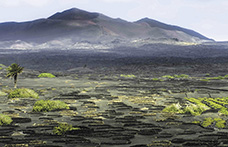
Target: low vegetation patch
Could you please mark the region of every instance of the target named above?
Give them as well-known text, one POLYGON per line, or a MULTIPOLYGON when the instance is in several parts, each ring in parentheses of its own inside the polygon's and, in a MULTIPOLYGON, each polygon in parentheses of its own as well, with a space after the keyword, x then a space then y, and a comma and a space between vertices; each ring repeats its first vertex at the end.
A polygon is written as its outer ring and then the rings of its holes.
POLYGON ((33 90, 25 88, 20 88, 22 89, 16 89, 9 93, 8 98, 39 98, 38 92, 37 94, 34 90, 33 90))
POLYGON ((162 77, 162 78, 173 79, 176 77, 169 75, 165 75, 163 76, 162 77))
POLYGON ((181 106, 178 104, 173 104, 169 106, 167 106, 164 110, 163 108, 163 112, 178 113, 191 113, 193 115, 199 115, 203 112, 210 109, 218 109, 218 112, 225 115, 228 115, 228 107, 227 109, 228 103, 228 97, 220 98, 208 98, 204 97, 206 98, 187 98, 185 99, 192 103, 185 106, 181 106))
POLYGON ((123 74, 121 74, 120 77, 129 78, 136 78, 136 76, 132 74, 127 75, 123 74))
POLYGON ((5 67, 7 67, 5 65, 1 64, 0 65, 0 70, 1 70, 5 67))
POLYGON ((79 130, 79 128, 76 128, 69 124, 65 123, 59 123, 59 125, 55 127, 54 126, 53 132, 54 134, 59 135, 64 135, 69 131, 75 130, 79 130))
POLYGON ((11 117, 7 116, 9 115, 0 114, 0 126, 4 125, 8 125, 12 123, 13 119, 12 121, 11 117))
POLYGON ((183 113, 183 110, 180 108, 182 108, 179 103, 175 104, 170 105, 163 109, 163 112, 176 113, 183 113))
POLYGON ((204 127, 207 127, 213 124, 214 123, 215 123, 215 127, 220 128, 225 128, 225 125, 226 121, 220 118, 214 118, 214 119, 210 117, 209 118, 205 118, 203 122, 200 124, 204 127))
POLYGON ((53 74, 49 73, 42 73, 37 76, 40 78, 54 78, 55 76, 53 74))
POLYGON ((186 106, 184 109, 184 113, 189 113, 196 116, 197 115, 202 115, 200 114, 206 110, 210 109, 210 108, 199 105, 189 104, 191 105, 186 106))
POLYGON ((200 105, 190 104, 186 106, 182 106, 178 103, 176 104, 174 104, 170 105, 163 109, 163 112, 174 113, 190 113, 192 115, 199 115, 206 110, 210 109, 209 107, 202 105, 200 105))
POLYGON ((211 109, 219 109, 219 113, 226 115, 228 115, 228 109, 227 111, 228 101, 228 97, 218 98, 208 98, 204 97, 206 98, 188 98, 187 100, 191 102, 196 104, 198 106, 207 107, 211 109), (204 104, 205 103, 207 104, 204 104))
POLYGON ((33 109, 34 112, 48 112, 54 110, 65 109, 69 109, 69 106, 65 103, 61 101, 57 100, 41 100, 39 101, 38 101, 34 104, 33 109))
MULTIPOLYGON (((217 80, 228 79, 228 74, 224 76, 212 77, 207 77, 199 80, 204 81, 217 80)), ((208 74, 208 76, 209 76, 209 75, 208 74)))
POLYGON ((174 75, 175 78, 189 78, 189 75, 183 74, 179 74, 181 75, 174 75))
POLYGON ((2 91, 0 91, 0 96, 6 96, 8 94, 2 91))
POLYGON ((184 74, 179 74, 181 75, 174 74, 176 75, 171 76, 173 75, 165 75, 160 78, 162 78, 165 79, 163 78, 168 79, 187 79, 191 76, 184 74))

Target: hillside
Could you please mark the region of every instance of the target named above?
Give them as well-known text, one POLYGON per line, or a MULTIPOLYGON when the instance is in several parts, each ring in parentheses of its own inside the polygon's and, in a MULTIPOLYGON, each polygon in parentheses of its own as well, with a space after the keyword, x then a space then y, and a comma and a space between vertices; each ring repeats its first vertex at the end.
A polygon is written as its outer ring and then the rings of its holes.
POLYGON ((99 13, 89 12, 75 8, 60 12, 59 12, 47 18, 39 19, 27 22, 6 22, 0 24, 0 46, 3 48, 19 48, 23 49, 30 48, 54 48, 58 47, 73 48, 82 48, 92 44, 92 48, 109 48, 114 46, 117 44, 125 45, 137 42, 138 43, 152 43, 157 41, 162 42, 189 42, 194 43, 211 42, 212 40, 194 31, 176 26, 169 25, 147 18, 134 22, 130 22, 120 19, 114 19, 99 13))

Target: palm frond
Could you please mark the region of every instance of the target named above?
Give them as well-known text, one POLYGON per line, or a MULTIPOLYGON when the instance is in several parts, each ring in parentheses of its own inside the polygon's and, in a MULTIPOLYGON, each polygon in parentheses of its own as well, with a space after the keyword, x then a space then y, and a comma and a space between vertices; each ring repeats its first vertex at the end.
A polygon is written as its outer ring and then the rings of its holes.
POLYGON ((13 77, 17 75, 18 74, 22 73, 22 72, 24 68, 25 67, 22 67, 19 65, 15 63, 14 63, 10 65, 7 69, 8 72, 6 76, 6 77, 10 78, 8 77, 13 77))

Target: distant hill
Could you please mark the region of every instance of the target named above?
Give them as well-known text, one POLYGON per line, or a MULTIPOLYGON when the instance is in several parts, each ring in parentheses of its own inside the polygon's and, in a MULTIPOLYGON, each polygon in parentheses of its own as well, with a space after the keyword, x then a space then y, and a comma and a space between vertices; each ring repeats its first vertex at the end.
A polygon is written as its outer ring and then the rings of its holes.
POLYGON ((0 47, 21 48, 32 48, 35 46, 39 48, 59 47, 78 48, 85 46, 89 44, 96 44, 98 48, 102 48, 108 44, 117 44, 133 42, 139 42, 158 41, 162 42, 164 41, 185 42, 198 43, 205 42, 209 42, 214 41, 192 30, 187 29, 176 26, 169 25, 147 18, 145 18, 135 22, 130 22, 120 19, 114 19, 99 13, 95 13, 89 12, 75 8, 61 12, 59 12, 47 18, 41 19, 25 22, 10 22, 0 23, 0 47))

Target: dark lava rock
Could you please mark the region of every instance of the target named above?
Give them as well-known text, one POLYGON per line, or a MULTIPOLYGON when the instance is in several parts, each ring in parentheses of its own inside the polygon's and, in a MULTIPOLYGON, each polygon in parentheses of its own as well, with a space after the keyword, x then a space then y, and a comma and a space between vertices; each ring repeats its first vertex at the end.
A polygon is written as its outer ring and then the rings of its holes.
POLYGON ((75 107, 70 106, 70 110, 77 111, 77 108, 75 107))
POLYGON ((56 114, 50 114, 46 116, 54 118, 58 118, 62 117, 62 115, 56 114))
POLYGON ((60 94, 60 96, 75 96, 79 94, 79 91, 77 91, 73 92, 64 94, 60 94))
POLYGON ((9 137, 3 137, 5 138, 0 138, 0 143, 4 143, 9 144, 13 141, 13 138, 9 137))
POLYGON ((143 135, 153 135, 157 134, 163 130, 161 129, 156 128, 154 129, 143 129, 138 132, 138 134, 143 135))
POLYGON ((10 114, 14 114, 16 112, 11 110, 10 110, 8 111, 4 111, 1 113, 5 114, 4 113, 10 114))
POLYGON ((45 116, 45 114, 41 112, 28 112, 28 114, 30 114, 34 117, 38 117, 45 116))
POLYGON ((47 117, 40 117, 39 120, 53 120, 53 118, 47 117))
POLYGON ((86 120, 86 118, 82 116, 73 116, 73 119, 70 121, 81 121, 86 120))
POLYGON ((46 145, 36 145, 33 147, 62 147, 64 146, 54 145, 50 145, 44 144, 46 145))
POLYGON ((177 134, 180 135, 192 135, 197 133, 198 132, 191 130, 193 131, 186 131, 186 130, 182 133, 177 134))
POLYGON ((183 146, 187 146, 198 147, 205 147, 203 146, 208 147, 214 147, 219 145, 219 143, 217 142, 213 142, 209 140, 208 141, 196 140, 190 140, 192 141, 187 141, 187 142, 183 144, 183 146))
POLYGON ((134 145, 129 147, 149 147, 146 145, 140 144, 142 145, 134 145))
POLYGON ((122 102, 113 102, 112 104, 108 104, 113 108, 115 108, 115 109, 120 111, 125 110, 129 110, 134 109, 130 106, 129 106, 122 102))
POLYGON ((116 110, 105 110, 105 114, 108 114, 110 116, 119 116, 124 114, 125 113, 119 112, 114 111, 116 110))
POLYGON ((157 135, 157 138, 169 138, 173 137, 173 135, 169 133, 161 133, 157 135))
POLYGON ((14 127, 7 126, 5 127, 0 127, 0 136, 10 136, 12 134, 15 129, 14 127))
POLYGON ((73 126, 76 128, 80 128, 77 130, 72 130, 67 132, 68 135, 72 135, 83 136, 94 136, 92 135, 94 132, 94 130, 90 128, 81 126, 73 126))
POLYGON ((59 140, 53 140, 53 143, 60 143, 71 144, 86 143, 91 143, 91 141, 82 137, 70 137, 67 136, 63 137, 57 139, 59 140))
POLYGON ((19 118, 12 118, 13 122, 16 123, 27 123, 31 122, 31 118, 23 118, 17 117, 19 118))
POLYGON ((28 138, 33 140, 37 140, 38 137, 40 140, 53 140, 61 138, 62 136, 55 135, 50 133, 32 133, 34 134, 29 134, 25 136, 26 140, 28 138))
POLYGON ((129 140, 109 140, 105 141, 102 141, 101 144, 104 145, 124 145, 131 144, 131 141, 129 140))
POLYGON ((146 129, 150 128, 154 129, 152 128, 161 128, 161 127, 154 125, 156 124, 148 123, 143 123, 142 122, 138 123, 138 124, 134 126, 133 124, 125 124, 124 126, 132 127, 137 128, 146 128, 146 129))
POLYGON ((185 142, 186 142, 186 140, 182 138, 175 138, 171 140, 171 142, 177 144, 181 144, 185 142))
POLYGON ((31 130, 27 129, 22 132, 25 134, 34 134, 35 132, 35 130, 31 130))
POLYGON ((221 109, 210 109, 208 110, 207 110, 203 112, 202 113, 202 114, 211 113, 219 113, 217 112, 221 109))

